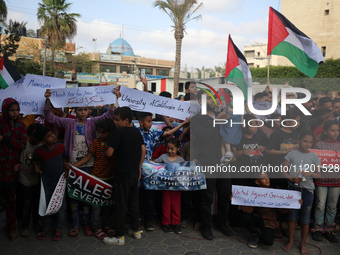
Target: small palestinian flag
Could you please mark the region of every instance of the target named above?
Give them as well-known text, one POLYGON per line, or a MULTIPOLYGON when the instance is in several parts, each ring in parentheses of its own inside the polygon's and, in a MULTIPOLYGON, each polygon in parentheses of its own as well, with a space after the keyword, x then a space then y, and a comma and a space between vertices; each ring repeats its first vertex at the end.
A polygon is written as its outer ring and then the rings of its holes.
POLYGON ((257 149, 252 152, 250 156, 263 156, 263 155, 259 149, 258 147, 257 149))
POLYGON ((267 55, 279 55, 287 57, 301 72, 310 77, 314 77, 318 69, 319 63, 324 62, 324 59, 320 50, 316 44, 310 38, 297 28, 284 16, 273 8, 270 6, 269 13, 268 45, 267 55))
POLYGON ((252 79, 249 67, 245 57, 244 56, 241 52, 236 46, 232 40, 230 35, 229 34, 228 48, 225 78, 228 78, 228 81, 234 83, 243 91, 245 99, 247 99, 248 87, 252 87, 252 79))
POLYGON ((17 72, 10 62, 7 57, 3 56, 0 61, 0 88, 4 89, 15 82, 21 78, 20 74, 17 72))

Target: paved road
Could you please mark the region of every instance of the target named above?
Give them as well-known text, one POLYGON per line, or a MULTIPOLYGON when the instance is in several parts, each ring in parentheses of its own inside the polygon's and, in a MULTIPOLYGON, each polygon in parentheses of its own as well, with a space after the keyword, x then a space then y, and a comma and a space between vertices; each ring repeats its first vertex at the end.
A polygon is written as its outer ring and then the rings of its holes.
MULTIPOLYGON (((151 232, 143 232, 141 240, 135 240, 127 236, 125 238, 126 242, 125 246, 111 246, 103 244, 101 241, 93 237, 87 237, 81 232, 78 237, 74 238, 66 236, 68 228, 64 227, 64 238, 60 241, 51 241, 52 233, 49 233, 48 239, 44 241, 40 241, 36 239, 34 231, 31 229, 31 236, 26 238, 20 237, 19 241, 13 242, 8 240, 4 232, 0 232, 0 255, 33 254, 58 254, 62 255, 75 254, 97 254, 101 255, 112 254, 130 254, 139 255, 148 254, 152 255, 171 254, 186 254, 190 255, 205 254, 218 254, 237 255, 256 254, 267 255, 271 254, 280 255, 288 254, 280 249, 287 239, 276 240, 273 246, 267 247, 260 244, 257 249, 251 249, 246 244, 248 236, 246 232, 235 232, 235 237, 229 238, 225 237, 215 230, 213 232, 216 237, 213 241, 209 241, 202 239, 200 233, 193 230, 191 226, 183 230, 183 235, 169 235, 158 229, 151 232)), ((324 254, 340 255, 340 243, 336 244, 331 244, 325 240, 321 243, 314 242, 309 235, 308 240, 311 255, 324 254)), ((5 223, 5 212, 0 212, 0 226, 3 227, 5 223)), ((298 243, 296 243, 289 254, 299 254, 298 243)), ((296 240, 298 240, 300 232, 296 230, 296 240)))

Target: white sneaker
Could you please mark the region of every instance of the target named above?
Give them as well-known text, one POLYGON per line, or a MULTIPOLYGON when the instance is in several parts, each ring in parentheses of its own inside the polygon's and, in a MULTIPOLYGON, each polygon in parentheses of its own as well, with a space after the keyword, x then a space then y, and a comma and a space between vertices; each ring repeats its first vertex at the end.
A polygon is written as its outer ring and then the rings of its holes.
POLYGON ((224 156, 224 162, 230 162, 231 161, 233 157, 233 153, 231 152, 226 152, 224 156))
POLYGON ((139 240, 137 239, 141 239, 142 236, 141 235, 142 232, 139 230, 135 232, 131 229, 128 230, 128 235, 132 237, 134 237, 132 238, 139 240))
POLYGON ((125 245, 125 240, 124 236, 120 236, 122 237, 105 237, 103 240, 104 243, 110 245, 125 245))

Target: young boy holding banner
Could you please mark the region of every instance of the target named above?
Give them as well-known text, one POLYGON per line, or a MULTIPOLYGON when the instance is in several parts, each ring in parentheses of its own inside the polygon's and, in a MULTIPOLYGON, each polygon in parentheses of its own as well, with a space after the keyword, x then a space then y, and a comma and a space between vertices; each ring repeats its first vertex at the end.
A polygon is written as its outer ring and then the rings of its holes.
MULTIPOLYGON (((47 127, 45 127, 40 131, 43 138, 42 145, 35 150, 33 157, 33 163, 36 172, 41 174, 42 189, 41 190, 41 198, 39 208, 39 215, 44 216, 42 220, 43 226, 43 230, 38 233, 37 240, 44 240, 47 238, 47 234, 51 224, 51 216, 44 212, 40 209, 46 207, 41 203, 45 203, 48 205, 51 199, 54 199, 53 195, 58 184, 62 174, 67 174, 65 166, 65 153, 64 144, 57 143, 57 138, 53 132, 47 127)), ((57 210, 56 215, 57 215, 56 230, 52 240, 57 241, 62 239, 62 230, 64 222, 66 205, 65 204, 65 197, 63 197, 61 203, 59 210, 57 210)))
MULTIPOLYGON (((90 174, 110 184, 112 184, 113 175, 115 166, 114 157, 106 157, 106 152, 108 148, 108 143, 113 131, 115 130, 115 126, 112 120, 103 120, 96 124, 98 134, 98 138, 94 139, 88 154, 81 160, 74 164, 75 167, 80 167, 87 162, 94 156, 94 165, 90 174)), ((109 226, 110 221, 111 211, 109 207, 104 207, 92 206, 91 213, 91 226, 94 232, 95 237, 101 240, 108 235, 112 236, 114 232, 109 226)))

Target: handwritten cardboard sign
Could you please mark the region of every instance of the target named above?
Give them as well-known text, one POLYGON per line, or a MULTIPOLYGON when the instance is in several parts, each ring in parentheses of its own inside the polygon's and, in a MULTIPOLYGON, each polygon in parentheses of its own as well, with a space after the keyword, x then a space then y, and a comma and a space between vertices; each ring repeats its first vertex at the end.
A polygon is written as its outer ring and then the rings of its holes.
POLYGON ((183 120, 192 116, 199 112, 200 108, 199 104, 196 105, 192 103, 177 100, 159 96, 146 92, 128 88, 126 87, 121 87, 120 91, 122 95, 118 100, 120 106, 126 106, 130 107, 133 111, 150 112, 155 113, 166 116, 172 117, 183 120))
POLYGON ((233 196, 231 204, 235 205, 250 206, 258 207, 279 208, 296 209, 300 209, 302 205, 298 202, 301 198, 301 192, 297 191, 276 189, 265 188, 253 187, 244 186, 232 185, 232 190, 233 196))
POLYGON ((74 88, 56 89, 52 89, 51 101, 54 107, 75 107, 94 106, 108 104, 113 104, 116 100, 116 96, 112 92, 115 86, 94 86, 92 87, 80 87, 74 88))
POLYGON ((1 105, 3 100, 9 97, 13 98, 18 101, 20 108, 20 112, 24 114, 43 114, 43 110, 45 106, 45 100, 44 93, 46 89, 59 88, 65 88, 66 84, 66 80, 45 76, 27 74, 26 77, 19 80, 4 90, 1 90, 0 97, 0 103, 1 105))

